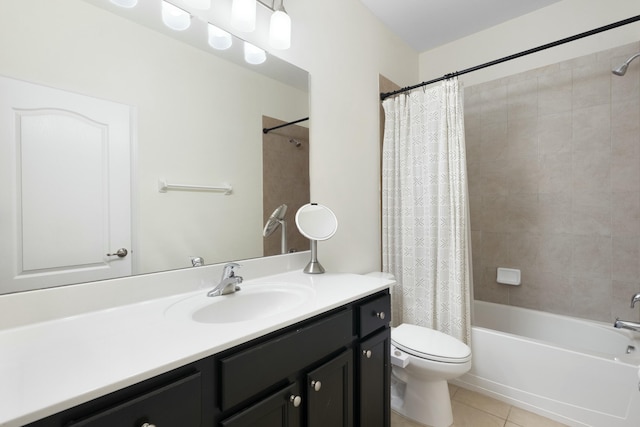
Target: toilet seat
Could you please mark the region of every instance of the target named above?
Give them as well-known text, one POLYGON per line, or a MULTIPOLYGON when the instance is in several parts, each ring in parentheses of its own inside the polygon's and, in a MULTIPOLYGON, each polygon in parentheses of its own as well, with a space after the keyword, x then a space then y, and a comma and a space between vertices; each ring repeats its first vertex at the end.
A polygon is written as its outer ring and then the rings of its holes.
POLYGON ((466 344, 451 336, 435 330, 415 325, 405 324, 392 329, 391 336, 392 344, 400 350, 419 358, 448 363, 464 363, 471 360, 471 349, 466 344))

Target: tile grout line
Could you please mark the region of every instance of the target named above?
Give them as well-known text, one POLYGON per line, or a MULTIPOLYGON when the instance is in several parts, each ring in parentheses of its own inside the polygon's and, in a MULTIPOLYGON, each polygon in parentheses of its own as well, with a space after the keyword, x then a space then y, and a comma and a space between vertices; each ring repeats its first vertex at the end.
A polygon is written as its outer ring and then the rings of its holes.
MULTIPOLYGON (((482 412, 495 418, 503 421, 503 427, 505 426, 507 421, 508 421, 508 418, 502 418, 502 417, 487 411, 486 409, 476 407, 460 401, 456 399, 456 403, 463 405, 474 410, 476 410, 482 412)), ((510 414, 511 409, 511 405, 509 411, 510 414)))

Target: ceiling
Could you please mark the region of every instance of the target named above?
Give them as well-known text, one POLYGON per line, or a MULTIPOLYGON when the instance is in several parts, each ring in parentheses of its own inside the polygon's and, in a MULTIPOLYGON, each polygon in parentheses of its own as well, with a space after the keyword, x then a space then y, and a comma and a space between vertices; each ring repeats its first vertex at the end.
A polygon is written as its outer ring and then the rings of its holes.
POLYGON ((361 0, 381 21, 415 50, 420 53, 534 11, 562 0, 361 0))

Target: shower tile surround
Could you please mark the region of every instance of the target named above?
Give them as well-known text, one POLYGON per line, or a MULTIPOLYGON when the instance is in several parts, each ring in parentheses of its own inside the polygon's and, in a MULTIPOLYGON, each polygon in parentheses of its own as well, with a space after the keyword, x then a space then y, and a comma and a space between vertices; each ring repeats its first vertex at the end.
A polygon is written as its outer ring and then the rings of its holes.
POLYGON ((465 119, 473 252, 474 292, 477 299, 609 322, 617 317, 640 321, 640 309, 629 309, 631 294, 640 291, 640 64, 636 59, 623 77, 614 76, 610 70, 640 50, 640 41, 631 44, 470 87, 465 89, 465 119), (513 287, 496 283, 496 267, 519 268, 522 272, 522 286, 513 287))

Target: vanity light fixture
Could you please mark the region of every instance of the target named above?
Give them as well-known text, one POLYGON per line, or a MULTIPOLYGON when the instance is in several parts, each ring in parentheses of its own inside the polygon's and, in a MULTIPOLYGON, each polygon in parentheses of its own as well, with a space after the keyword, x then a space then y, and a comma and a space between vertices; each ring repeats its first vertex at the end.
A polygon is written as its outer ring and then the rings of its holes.
POLYGON ((191 21, 191 15, 184 10, 164 0, 162 2, 162 19, 165 25, 174 30, 179 31, 185 30, 190 27, 191 21))
POLYGON ((233 0, 231 14, 231 25, 238 30, 242 32, 251 32, 255 30, 256 22, 256 0, 233 0))
POLYGON ((291 20, 284 7, 284 0, 280 0, 280 7, 274 11, 270 19, 269 38, 269 42, 272 47, 276 49, 287 49, 290 47, 291 39, 291 20))
POLYGON ((112 3, 125 8, 132 8, 136 6, 138 2, 138 0, 111 0, 112 3))
MULTIPOLYGON (((271 0, 271 4, 267 4, 266 0, 232 0, 231 25, 242 32, 251 32, 255 30, 257 5, 259 3, 273 12, 270 19, 269 34, 269 44, 272 48, 282 50, 290 48, 291 40, 291 19, 284 7, 284 0, 271 0)), ((161 0, 162 20, 167 27, 177 31, 183 31, 189 28, 193 17, 190 12, 165 0, 161 0)), ((228 49, 232 44, 232 35, 225 30, 208 23, 208 43, 212 48, 220 50, 228 49)), ((245 41, 244 56, 246 62, 256 65, 266 61, 266 55, 265 51, 245 41)), ((187 7, 195 9, 207 10, 211 8, 211 0, 182 0, 187 7)), ((126 8, 133 8, 138 4, 138 0, 110 0, 113 4, 126 8)))
POLYGON ((246 62, 253 65, 257 65, 263 63, 266 59, 266 55, 265 51, 245 41, 244 44, 244 58, 246 62))
POLYGON ((192 7, 196 9, 206 10, 210 9, 211 5, 211 0, 184 0, 185 3, 190 7, 192 7))
POLYGON ((229 48, 232 44, 232 38, 231 34, 215 26, 208 22, 208 42, 210 46, 216 49, 220 50, 224 50, 229 48))

